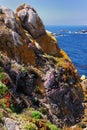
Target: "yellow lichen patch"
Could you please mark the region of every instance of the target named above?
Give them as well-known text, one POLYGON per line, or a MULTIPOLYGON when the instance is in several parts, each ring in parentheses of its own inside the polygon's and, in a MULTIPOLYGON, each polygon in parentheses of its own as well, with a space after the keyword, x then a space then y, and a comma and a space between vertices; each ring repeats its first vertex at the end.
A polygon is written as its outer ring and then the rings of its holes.
POLYGON ((71 61, 71 60, 65 52, 61 49, 60 50, 60 55, 66 59, 70 61, 71 61))
MULTIPOLYGON (((71 70, 72 74, 74 74, 77 79, 79 76, 76 69, 75 68, 73 64, 70 59, 69 59, 67 55, 64 55, 64 57, 60 57, 59 59, 59 57, 55 57, 56 63, 57 68, 58 66, 62 66, 64 68, 68 70, 71 70)), ((65 54, 66 54, 66 53, 65 52, 65 54)))
POLYGON ((75 125, 75 126, 69 128, 65 126, 63 129, 64 130, 82 130, 82 128, 80 128, 80 127, 75 125))
POLYGON ((35 55, 32 49, 27 47, 27 44, 25 43, 23 43, 23 46, 18 46, 16 47, 15 45, 14 49, 15 51, 15 55, 18 59, 19 57, 19 61, 24 61, 22 62, 26 64, 29 63, 35 65, 35 55))
POLYGON ((87 84, 86 86, 87 82, 87 79, 86 79, 82 81, 81 84, 82 89, 84 96, 84 101, 87 101, 87 84))
POLYGON ((49 58, 47 59, 54 61, 56 67, 60 67, 61 66, 66 69, 69 70, 71 70, 73 74, 74 72, 77 76, 78 78, 78 75, 76 69, 75 69, 73 64, 72 64, 71 59, 70 61, 66 53, 65 54, 63 57, 58 57, 57 55, 57 57, 50 55, 46 54, 42 56, 45 58, 49 58))
POLYGON ((61 56, 55 56, 57 57, 50 55, 46 54, 42 56, 45 58, 48 58, 50 60, 54 60, 55 62, 57 67, 60 66, 64 67, 65 68, 71 68, 73 71, 75 69, 73 64, 72 63, 70 59, 67 55, 63 50, 60 50, 60 52, 61 56))
POLYGON ((65 67, 65 61, 64 63, 65 58, 60 58, 56 57, 56 62, 57 62, 56 66, 58 67, 59 66, 65 67))
POLYGON ((40 78, 37 80, 37 82, 41 93, 44 94, 45 90, 42 82, 40 78))
POLYGON ((16 59, 18 61, 23 61, 23 63, 26 63, 24 64, 29 63, 30 63, 34 65, 35 65, 35 55, 32 49, 30 47, 29 49, 27 45, 21 37, 20 38, 22 45, 14 45, 18 43, 14 43, 10 30, 3 25, 0 29, 1 29, 0 34, 0 39, 1 37, 0 44, 0 51, 2 51, 6 53, 8 57, 13 58, 11 59, 16 59))
POLYGON ((53 36, 55 35, 52 35, 52 33, 47 32, 47 34, 50 38, 51 36, 51 39, 57 43, 57 39, 53 36))
POLYGON ((37 74, 39 77, 43 77, 44 75, 44 73, 38 68, 31 66, 30 66, 26 69, 29 71, 30 70, 37 74))
POLYGON ((18 12, 23 9, 26 4, 24 3, 23 5, 19 6, 16 10, 16 12, 18 12))
POLYGON ((85 85, 82 83, 81 82, 82 88, 84 93, 87 93, 87 89, 85 85))
POLYGON ((17 15, 15 14, 16 19, 18 23, 19 27, 20 30, 19 30, 21 33, 22 38, 25 37, 24 29, 23 28, 21 24, 21 22, 17 15))
POLYGON ((6 99, 5 98, 1 98, 0 101, 0 108, 4 108, 5 110, 6 106, 6 99))
POLYGON ((58 50, 59 52, 59 48, 57 44, 57 41, 53 35, 49 33, 47 33, 43 35, 36 39, 36 40, 39 44, 44 52, 48 54, 57 56, 59 54, 58 50))

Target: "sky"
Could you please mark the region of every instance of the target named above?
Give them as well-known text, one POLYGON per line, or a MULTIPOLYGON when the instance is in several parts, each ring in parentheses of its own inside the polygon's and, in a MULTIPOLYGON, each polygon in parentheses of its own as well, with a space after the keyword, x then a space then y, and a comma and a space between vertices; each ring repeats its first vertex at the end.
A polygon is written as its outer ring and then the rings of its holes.
POLYGON ((44 24, 47 25, 87 25, 87 0, 0 0, 0 5, 6 6, 6 7, 10 8, 15 11, 18 6, 24 3, 30 4, 33 8, 34 7, 37 12, 41 18, 44 24))

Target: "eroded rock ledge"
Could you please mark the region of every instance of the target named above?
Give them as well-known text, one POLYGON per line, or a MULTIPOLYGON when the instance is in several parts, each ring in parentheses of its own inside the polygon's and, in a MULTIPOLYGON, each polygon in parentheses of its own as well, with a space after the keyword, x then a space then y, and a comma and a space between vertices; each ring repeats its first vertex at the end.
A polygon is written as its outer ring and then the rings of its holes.
MULTIPOLYGON (((12 10, 2 6, 0 6, 0 63, 0 75, 1 73, 0 82, 0 111, 2 115, 1 119, 3 127, 3 119, 5 123, 5 127, 7 127, 6 121, 9 120, 11 114, 11 118, 14 116, 13 113, 9 112, 7 108, 11 111, 20 112, 25 108, 31 108, 35 111, 35 108, 38 112, 43 108, 39 116, 41 120, 34 120, 31 114, 31 109, 27 110, 27 109, 22 113, 23 115, 16 115, 13 119, 19 122, 19 127, 24 130, 20 123, 20 121, 16 117, 18 116, 24 125, 26 120, 27 124, 28 123, 33 123, 36 130, 43 128, 47 130, 51 128, 47 125, 47 120, 49 120, 53 123, 57 125, 58 127, 62 127, 66 125, 70 126, 76 123, 80 122, 83 112, 83 105, 82 107, 83 96, 82 89, 80 84, 80 80, 79 76, 70 59, 64 51, 59 48, 57 41, 54 36, 46 31, 44 26, 40 18, 35 10, 29 5, 23 4, 17 8, 16 14, 12 10), (3 103, 7 107, 3 109, 3 103), (31 122, 28 122, 25 118, 26 118, 31 122), (4 113, 7 113, 6 117, 4 113), (20 117, 23 116, 24 118, 20 117), (44 115, 45 112, 45 117, 44 115), (3 118, 4 115, 4 120, 3 118)), ((19 130, 18 124, 17 127, 19 130)))

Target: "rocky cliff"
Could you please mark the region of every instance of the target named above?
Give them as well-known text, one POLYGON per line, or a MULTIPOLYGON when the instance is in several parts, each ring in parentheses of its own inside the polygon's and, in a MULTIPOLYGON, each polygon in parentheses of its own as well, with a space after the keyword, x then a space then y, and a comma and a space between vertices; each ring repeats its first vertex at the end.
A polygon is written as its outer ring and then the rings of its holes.
POLYGON ((65 125, 71 126, 76 123, 80 122, 83 112, 83 105, 82 107, 83 96, 82 89, 80 84, 80 80, 79 76, 70 59, 67 55, 63 50, 59 48, 57 41, 54 36, 50 33, 46 32, 44 25, 37 13, 30 5, 24 4, 17 8, 16 13, 14 13, 11 9, 1 6, 0 7, 0 119, 1 123, 0 124, 2 128, 5 127, 9 130, 12 130, 14 126, 14 130, 31 130, 30 126, 35 130, 57 130, 58 128, 50 123, 56 124, 56 125, 61 128, 65 125), (21 113, 20 116, 16 113, 21 113))

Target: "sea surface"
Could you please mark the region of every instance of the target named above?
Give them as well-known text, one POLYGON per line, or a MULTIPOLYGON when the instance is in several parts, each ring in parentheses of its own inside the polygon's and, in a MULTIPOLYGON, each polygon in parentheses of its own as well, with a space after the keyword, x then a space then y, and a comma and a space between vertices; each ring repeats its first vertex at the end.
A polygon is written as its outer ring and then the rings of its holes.
POLYGON ((77 69, 79 74, 81 75, 79 76, 84 75, 86 75, 87 77, 87 26, 59 26, 49 25, 51 26, 46 26, 46 30, 50 31, 54 34, 58 41, 59 46, 66 52, 71 59, 77 69))

